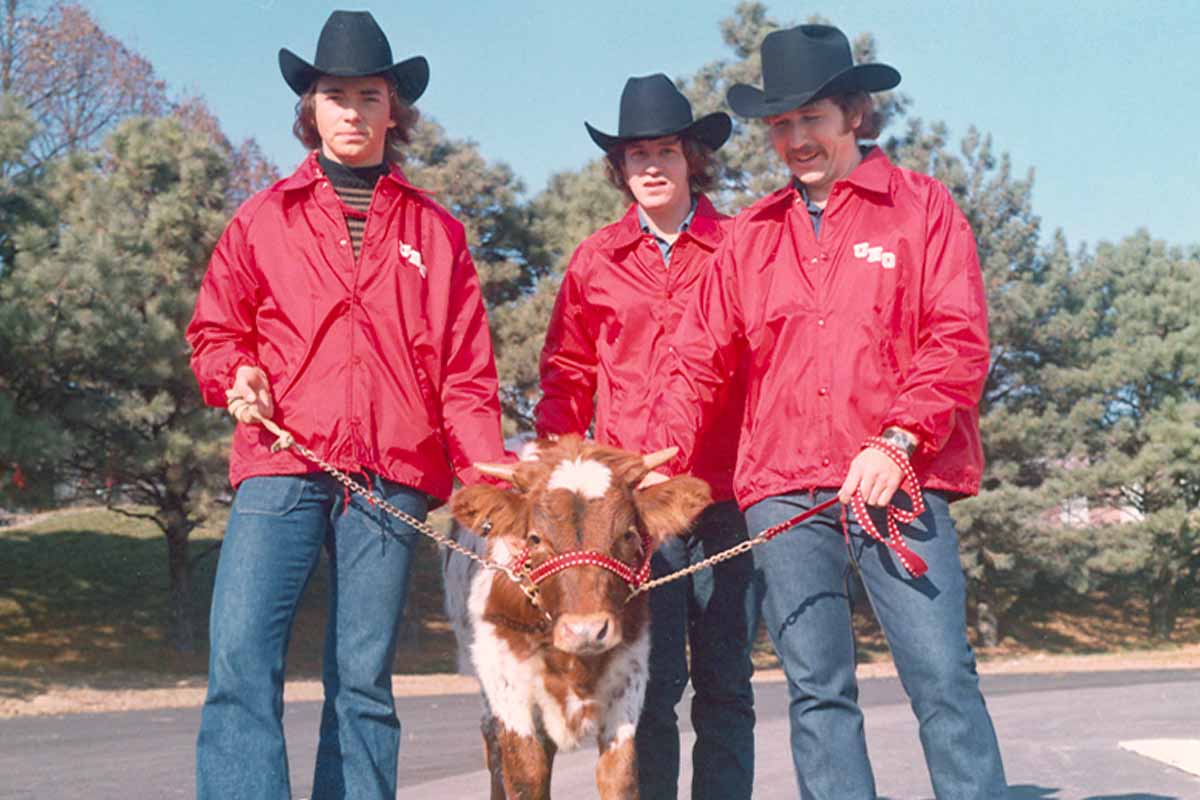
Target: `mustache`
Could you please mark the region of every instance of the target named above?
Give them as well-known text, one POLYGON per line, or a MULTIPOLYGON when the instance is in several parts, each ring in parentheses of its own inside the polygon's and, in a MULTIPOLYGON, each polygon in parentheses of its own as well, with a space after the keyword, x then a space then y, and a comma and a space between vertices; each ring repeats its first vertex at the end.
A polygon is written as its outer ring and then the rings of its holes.
POLYGON ((824 148, 816 147, 803 147, 799 148, 790 148, 788 151, 788 158, 807 159, 817 155, 822 155, 825 153, 824 148))

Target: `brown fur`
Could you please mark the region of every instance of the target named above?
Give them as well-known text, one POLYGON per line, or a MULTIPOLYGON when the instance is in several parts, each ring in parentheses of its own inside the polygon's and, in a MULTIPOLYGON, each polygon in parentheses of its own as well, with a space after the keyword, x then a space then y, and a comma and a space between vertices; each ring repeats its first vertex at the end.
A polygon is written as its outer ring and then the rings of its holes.
POLYGON ((524 737, 507 730, 500 721, 496 721, 501 762, 501 780, 508 800, 549 800, 552 764, 557 749, 553 742, 541 737, 524 737))
POLYGON ((639 800, 637 764, 634 738, 629 738, 618 744, 600 742, 599 755, 595 770, 596 781, 601 800, 639 800))
MULTIPOLYGON (((711 500, 707 484, 692 477, 680 477, 644 490, 635 489, 648 471, 640 456, 571 437, 538 442, 538 460, 517 465, 510 490, 480 484, 460 490, 452 499, 452 512, 461 524, 481 533, 489 522, 489 554, 501 539, 514 556, 528 546, 533 568, 558 554, 578 550, 598 551, 638 569, 645 557, 639 532, 647 533, 654 548, 667 537, 684 532, 711 500), (603 498, 587 500, 568 490, 546 488, 555 465, 579 458, 600 461, 612 471, 612 483, 603 498)), ((564 723, 577 733, 602 720, 605 710, 585 699, 594 697, 617 653, 630 642, 637 642, 648 622, 648 597, 643 594, 627 603, 630 589, 617 575, 598 567, 576 565, 542 582, 539 601, 557 624, 550 625, 516 585, 504 579, 493 580, 482 614, 517 660, 541 657, 543 689, 566 716, 572 696, 583 702, 564 723), (604 638, 585 627, 586 644, 609 648, 598 652, 555 647, 578 642, 560 634, 565 620, 597 620, 595 630, 604 631, 604 638)), ((505 727, 501 719, 488 716, 482 725, 494 797, 544 798, 549 796, 550 772, 557 747, 548 735, 520 736, 505 727)), ((632 737, 615 744, 615 732, 599 730, 598 785, 602 799, 636 798, 636 766, 632 737)))

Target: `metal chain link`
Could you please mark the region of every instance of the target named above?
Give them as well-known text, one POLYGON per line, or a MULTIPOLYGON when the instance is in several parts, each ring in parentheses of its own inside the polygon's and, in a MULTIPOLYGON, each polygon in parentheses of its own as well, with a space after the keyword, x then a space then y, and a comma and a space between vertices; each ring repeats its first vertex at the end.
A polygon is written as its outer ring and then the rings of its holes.
POLYGON ((290 447, 322 468, 351 492, 364 498, 368 502, 432 539, 438 544, 464 556, 486 569, 501 572, 520 588, 533 605, 545 616, 548 622, 553 623, 553 619, 540 602, 538 589, 509 567, 479 555, 421 520, 405 512, 384 498, 373 495, 368 489, 303 445, 291 438, 290 447))
POLYGON ((653 580, 649 581, 634 589, 626 602, 641 593, 682 578, 747 552, 756 546, 770 540, 785 530, 821 512, 835 504, 835 498, 816 505, 785 521, 764 530, 754 537, 717 553, 690 566, 653 580))
MULTIPOLYGON (((256 419, 279 438, 272 445, 272 451, 291 448, 320 467, 353 493, 358 495, 432 539, 440 545, 448 548, 470 559, 486 569, 502 572, 518 586, 536 608, 552 621, 550 616, 540 603, 536 586, 531 586, 509 567, 479 555, 415 517, 401 510, 385 499, 374 496, 368 489, 300 443, 289 433, 270 420, 255 414, 256 419)), ((711 556, 693 565, 634 587, 625 602, 629 602, 642 593, 690 575, 742 554, 773 537, 781 526, 775 526, 746 541, 711 556)), ((789 528, 794 520, 784 525, 789 528)))
POLYGON ((294 436, 269 419, 260 415, 256 409, 250 409, 250 415, 278 438, 271 446, 272 453, 285 449, 293 449, 329 474, 349 491, 362 497, 369 503, 407 524, 415 530, 434 540, 439 545, 445 547, 475 562, 485 569, 501 572, 520 588, 532 604, 552 623, 553 619, 540 602, 537 588, 509 567, 479 555, 426 523, 402 510, 384 498, 375 496, 370 490, 302 444, 295 440, 294 436))
POLYGON ((747 540, 707 558, 695 564, 659 578, 648 581, 633 589, 626 602, 628 602, 638 595, 660 586, 693 574, 714 565, 730 559, 749 551, 753 547, 767 540, 764 534, 760 534, 753 539, 747 540))

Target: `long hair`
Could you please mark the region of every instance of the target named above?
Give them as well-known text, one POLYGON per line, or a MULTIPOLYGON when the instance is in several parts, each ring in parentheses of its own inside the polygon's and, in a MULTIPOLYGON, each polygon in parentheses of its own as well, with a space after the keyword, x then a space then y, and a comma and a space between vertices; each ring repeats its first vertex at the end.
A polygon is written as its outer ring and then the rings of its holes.
MULTIPOLYGON (((419 119, 419 110, 401 98, 392 80, 387 80, 390 116, 395 125, 387 130, 385 142, 384 153, 385 161, 398 164, 404 161, 404 146, 410 143, 412 131, 419 119)), ((322 142, 315 119, 315 100, 317 81, 314 81, 296 103, 293 133, 308 150, 319 149, 322 142)))
POLYGON ((885 120, 882 113, 877 110, 870 94, 865 92, 852 93, 831 96, 830 100, 842 110, 846 123, 855 113, 861 113, 861 121, 853 130, 856 140, 873 141, 879 137, 885 120))

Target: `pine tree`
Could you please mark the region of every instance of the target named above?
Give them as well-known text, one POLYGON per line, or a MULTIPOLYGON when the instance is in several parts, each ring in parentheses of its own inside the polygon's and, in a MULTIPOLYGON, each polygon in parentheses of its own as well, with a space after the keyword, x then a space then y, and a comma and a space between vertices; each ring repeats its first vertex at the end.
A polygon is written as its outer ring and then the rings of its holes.
POLYGON ((227 219, 226 190, 230 179, 228 154, 204 135, 172 119, 137 119, 121 124, 97 153, 75 155, 51 167, 46 178, 46 193, 57 214, 54 226, 26 225, 17 238, 16 270, 0 284, 0 331, 6 355, 17 368, 4 377, 36 415, 53 419, 66 438, 62 464, 81 488, 107 495, 115 510, 153 520, 167 536, 171 599, 170 642, 179 649, 192 649, 190 532, 207 516, 214 494, 224 488, 227 426, 219 412, 204 407, 188 365, 188 349, 183 335, 209 255, 227 219), (142 509, 114 504, 130 500, 142 509))
POLYGON ((559 173, 551 177, 546 188, 532 203, 533 234, 539 244, 541 260, 550 267, 539 279, 532 292, 495 310, 493 332, 497 342, 498 367, 502 376, 501 399, 506 418, 506 434, 532 430, 534 407, 540 397, 538 363, 546 330, 563 273, 576 246, 599 228, 618 219, 627 207, 627 200, 606 180, 602 155, 578 171, 559 173))
POLYGON ((531 231, 532 223, 528 204, 521 198, 525 188, 506 163, 488 163, 473 141, 450 138, 438 123, 423 118, 415 128, 412 142, 407 149, 404 167, 407 177, 450 211, 466 228, 469 246, 479 274, 486 303, 490 308, 514 300, 530 290, 543 270, 537 241, 531 231))
MULTIPOLYGON (((60 453, 60 438, 52 420, 37 412, 21 397, 21 385, 13 379, 22 366, 17 360, 9 337, 0 329, 0 504, 7 506, 36 506, 49 501, 54 481, 56 459, 60 453)), ((35 124, 30 113, 9 94, 0 97, 0 286, 11 277, 15 255, 14 233, 23 226, 46 223, 51 219, 43 193, 40 173, 18 168, 35 133, 35 124)))
POLYGON ((1116 244, 1101 243, 1094 254, 1081 253, 1076 269, 1078 304, 1070 316, 1079 331, 1079 357, 1066 367, 1048 370, 1047 383, 1062 411, 1064 451, 1068 457, 1061 479, 1064 494, 1087 499, 1088 509, 1107 509, 1119 524, 1087 528, 1093 548, 1088 568, 1142 594, 1148 604, 1150 635, 1166 638, 1172 634, 1180 610, 1194 598, 1200 564, 1200 313, 1200 249, 1171 248, 1142 231, 1116 244))

